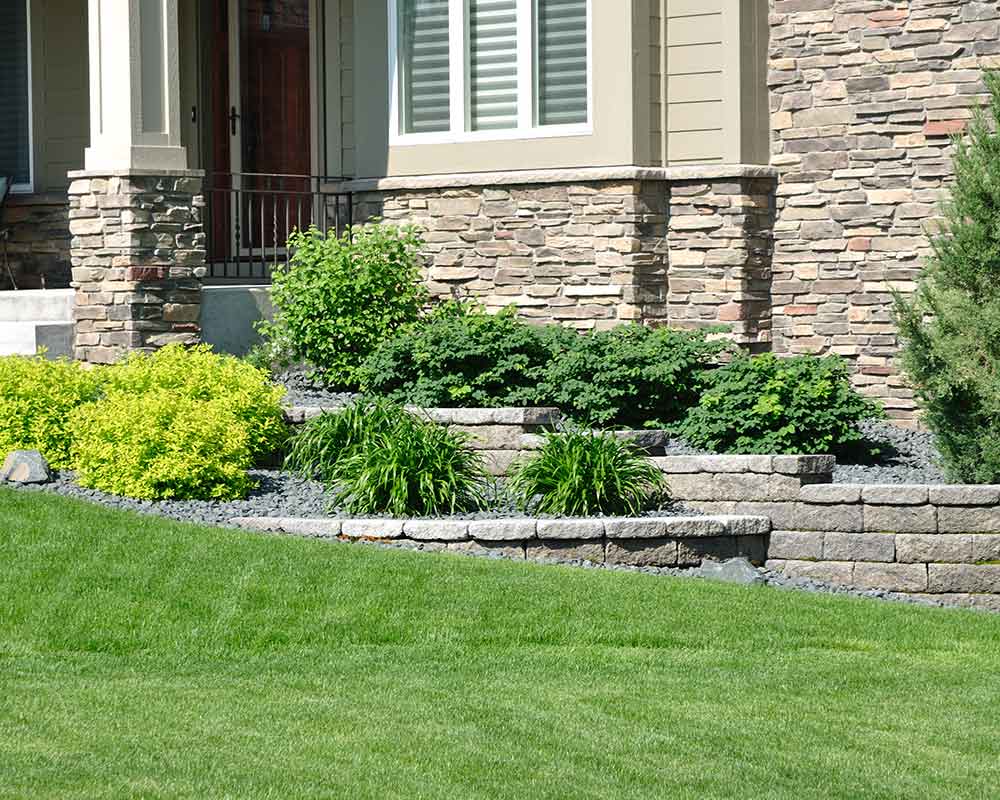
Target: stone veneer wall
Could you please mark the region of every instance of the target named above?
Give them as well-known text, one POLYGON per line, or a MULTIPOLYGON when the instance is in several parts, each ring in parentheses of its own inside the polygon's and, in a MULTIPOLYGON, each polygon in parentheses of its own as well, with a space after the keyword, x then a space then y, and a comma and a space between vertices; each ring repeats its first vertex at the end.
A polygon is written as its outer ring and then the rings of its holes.
POLYGON ((722 322, 730 325, 735 339, 746 344, 766 343, 769 337, 770 232, 774 210, 774 177, 769 167, 736 167, 664 170, 628 168, 423 177, 350 182, 344 188, 355 191, 356 219, 383 218, 391 222, 416 224, 425 231, 428 285, 436 296, 475 296, 493 311, 514 304, 524 318, 565 323, 582 329, 610 327, 624 321, 663 323, 679 327, 701 327, 722 322))
POLYGON ((912 290, 929 244, 925 233, 952 172, 949 135, 962 132, 975 106, 985 99, 982 69, 1000 65, 1000 2, 957 0, 772 0, 769 84, 771 94, 772 164, 780 170, 774 263, 774 350, 780 353, 839 353, 855 362, 857 386, 883 402, 892 417, 906 419, 914 417, 914 398, 901 380, 895 360, 898 344, 891 314, 891 289, 912 290))
POLYGON ((68 288, 71 279, 70 250, 70 235, 68 227, 68 205, 65 195, 46 194, 42 195, 9 195, 0 215, 0 230, 7 228, 9 233, 6 245, 7 267, 3 264, 3 243, 0 241, 0 290, 12 289, 14 282, 19 289, 68 288))
POLYGON ((78 360, 100 363, 114 362, 127 350, 150 350, 174 342, 193 344, 199 340, 200 327, 201 279, 205 274, 205 240, 202 223, 202 173, 193 171, 183 174, 144 173, 98 174, 83 172, 70 173, 69 210, 76 326, 75 355, 78 360))

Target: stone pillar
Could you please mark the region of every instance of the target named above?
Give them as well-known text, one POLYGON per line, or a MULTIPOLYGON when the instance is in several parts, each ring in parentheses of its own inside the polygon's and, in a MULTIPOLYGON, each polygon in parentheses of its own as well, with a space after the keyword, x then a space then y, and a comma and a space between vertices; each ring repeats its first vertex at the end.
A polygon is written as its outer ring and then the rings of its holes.
POLYGON ((99 363, 113 362, 130 349, 150 350, 172 342, 195 344, 200 338, 201 279, 205 273, 205 242, 202 221, 202 172, 187 170, 187 154, 180 137, 177 0, 89 0, 89 41, 91 142, 85 153, 85 170, 70 173, 70 224, 76 328, 75 355, 81 360, 99 363))
POLYGON ((83 171, 72 173, 69 191, 72 270, 75 299, 75 358, 94 363, 112 363, 129 350, 151 350, 171 343, 196 344, 200 339, 201 278, 205 275, 205 246, 202 219, 201 172, 175 172, 169 175, 140 174, 133 170, 119 175, 83 171))

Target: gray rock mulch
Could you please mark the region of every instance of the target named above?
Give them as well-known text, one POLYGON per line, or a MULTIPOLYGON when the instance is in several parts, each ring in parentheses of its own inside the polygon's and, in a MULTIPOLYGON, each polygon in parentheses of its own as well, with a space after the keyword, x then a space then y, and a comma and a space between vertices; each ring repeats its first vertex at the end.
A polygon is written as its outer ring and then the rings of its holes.
POLYGON ((899 427, 888 422, 872 420, 862 424, 862 431, 868 440, 880 447, 882 452, 878 458, 869 462, 845 463, 844 458, 839 458, 833 477, 834 483, 885 484, 941 484, 949 483, 940 466, 940 456, 932 433, 899 427))

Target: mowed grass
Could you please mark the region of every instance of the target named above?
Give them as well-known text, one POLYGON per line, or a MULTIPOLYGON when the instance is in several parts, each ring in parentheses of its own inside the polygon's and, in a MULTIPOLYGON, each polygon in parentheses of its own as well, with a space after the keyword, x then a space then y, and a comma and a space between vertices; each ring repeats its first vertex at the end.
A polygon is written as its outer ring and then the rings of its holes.
POLYGON ((992 798, 1000 791, 1000 617, 706 582, 391 551, 180 525, 48 496, 0 490, 0 798, 722 798, 992 798))

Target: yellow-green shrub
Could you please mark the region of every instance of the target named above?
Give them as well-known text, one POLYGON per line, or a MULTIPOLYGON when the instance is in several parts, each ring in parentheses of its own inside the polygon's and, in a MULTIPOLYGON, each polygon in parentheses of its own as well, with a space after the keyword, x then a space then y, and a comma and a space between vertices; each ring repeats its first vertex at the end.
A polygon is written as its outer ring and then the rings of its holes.
POLYGON ((154 389, 143 394, 113 392, 97 402, 86 404, 72 413, 68 426, 72 437, 72 451, 78 482, 84 487, 140 499, 233 499, 245 496, 251 485, 247 472, 253 462, 247 426, 234 413, 230 403, 220 399, 204 400, 188 397, 176 390, 154 389))
POLYGON ((281 405, 285 390, 271 382, 268 373, 232 356, 216 354, 206 345, 190 348, 172 344, 152 353, 134 353, 118 364, 108 369, 107 392, 142 396, 165 389, 182 398, 206 402, 219 401, 231 410, 236 419, 245 426, 251 456, 255 457, 272 452, 283 444, 287 435, 281 405))
POLYGON ((40 357, 7 356, 0 358, 0 456, 14 449, 31 449, 40 451, 54 468, 63 469, 70 466, 70 436, 65 426, 71 410, 97 398, 101 394, 103 371, 83 368, 78 362, 64 361, 50 361, 40 357))

